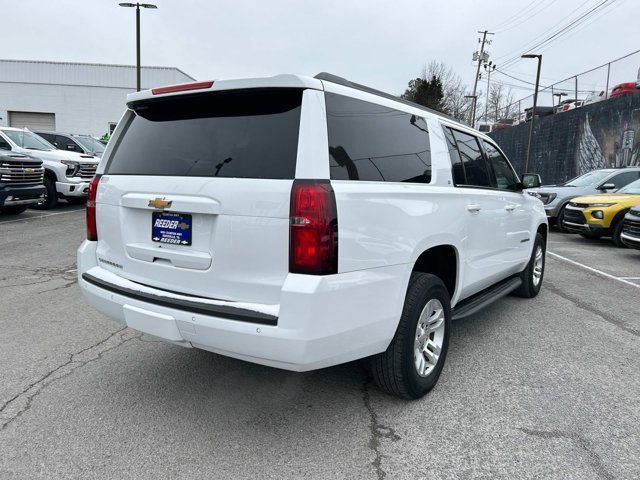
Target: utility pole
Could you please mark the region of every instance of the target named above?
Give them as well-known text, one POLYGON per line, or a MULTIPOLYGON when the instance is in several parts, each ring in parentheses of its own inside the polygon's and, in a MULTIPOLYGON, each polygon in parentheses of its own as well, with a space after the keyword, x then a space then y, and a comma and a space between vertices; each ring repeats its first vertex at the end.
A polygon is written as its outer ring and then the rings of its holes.
POLYGON ((486 30, 477 32, 482 34, 482 39, 478 42, 482 44, 479 52, 474 52, 473 59, 478 61, 476 74, 474 82, 473 92, 471 96, 473 102, 471 112, 471 116, 470 123, 472 128, 475 127, 475 120, 477 104, 477 86, 480 74, 480 69, 483 63, 487 61, 489 57, 488 53, 485 53, 484 50, 485 44, 490 43, 490 40, 487 40, 487 35, 493 35, 494 34, 486 30))
MULTIPOLYGON (((488 122, 488 107, 489 101, 490 81, 491 71, 496 69, 496 65, 494 65, 492 61, 489 61, 488 64, 484 64, 485 71, 489 72, 488 73, 487 84, 486 100, 485 105, 485 112, 484 116, 485 118, 485 122, 488 122)), ((496 120, 497 122, 497 117, 496 120)))

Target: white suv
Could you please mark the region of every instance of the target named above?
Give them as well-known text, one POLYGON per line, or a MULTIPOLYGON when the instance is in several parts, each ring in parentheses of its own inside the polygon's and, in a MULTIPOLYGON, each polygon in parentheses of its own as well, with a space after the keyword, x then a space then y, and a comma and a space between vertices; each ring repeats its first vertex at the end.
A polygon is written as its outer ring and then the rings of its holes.
POLYGON ((465 317, 510 292, 533 298, 541 287, 548 227, 542 203, 526 192, 505 156, 491 139, 436 112, 325 73, 313 78, 285 75, 259 79, 225 80, 179 85, 130 94, 128 108, 108 145, 91 186, 87 214, 88 239, 78 249, 79 282, 87 300, 101 312, 129 327, 186 347, 195 347, 257 363, 297 371, 312 370, 370 356, 371 372, 381 389, 405 398, 418 398, 435 385, 447 354, 452 319, 465 317))
POLYGON ((57 204, 58 198, 64 198, 70 203, 84 203, 88 195, 89 184, 95 175, 99 160, 95 156, 59 150, 40 136, 28 130, 9 127, 0 127, 0 150, 8 150, 29 155, 41 159, 45 170, 44 180, 45 192, 43 200, 33 208, 48 209, 52 208, 57 204))

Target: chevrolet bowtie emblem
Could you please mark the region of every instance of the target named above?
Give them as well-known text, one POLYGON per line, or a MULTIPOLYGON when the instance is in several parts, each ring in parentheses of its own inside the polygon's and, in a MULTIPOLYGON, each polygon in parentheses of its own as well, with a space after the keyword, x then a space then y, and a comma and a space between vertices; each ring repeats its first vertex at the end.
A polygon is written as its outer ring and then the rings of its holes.
POLYGON ((162 198, 156 198, 154 199, 149 201, 148 206, 151 207, 155 209, 162 210, 171 206, 172 202, 173 201, 168 201, 162 198))

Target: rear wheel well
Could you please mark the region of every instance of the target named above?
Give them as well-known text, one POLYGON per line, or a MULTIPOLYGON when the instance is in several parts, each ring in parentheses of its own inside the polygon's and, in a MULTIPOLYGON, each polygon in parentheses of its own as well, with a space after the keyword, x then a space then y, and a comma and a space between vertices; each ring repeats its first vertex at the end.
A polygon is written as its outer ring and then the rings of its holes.
POLYGON ((537 233, 540 233, 544 240, 546 246, 548 234, 548 226, 545 224, 541 224, 538 226, 537 233))
POLYGON ((454 296, 457 278, 457 254, 455 248, 450 245, 440 245, 429 249, 425 251, 419 256, 414 265, 413 272, 420 272, 432 274, 440 278, 445 285, 451 298, 454 296))

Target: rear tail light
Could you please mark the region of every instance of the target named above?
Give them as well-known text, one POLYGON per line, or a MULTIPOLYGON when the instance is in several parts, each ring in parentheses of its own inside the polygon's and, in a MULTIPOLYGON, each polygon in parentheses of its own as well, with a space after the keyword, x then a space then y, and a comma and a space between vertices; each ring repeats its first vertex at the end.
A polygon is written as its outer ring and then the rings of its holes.
POLYGON ((96 221, 96 206, 97 190, 101 175, 96 174, 90 183, 86 208, 86 218, 87 236, 87 240, 92 241, 98 241, 98 235, 96 221))
POLYGON ((290 215, 290 254, 289 269, 291 273, 319 275, 335 274, 338 270, 338 223, 335 196, 329 180, 294 180, 291 194, 290 215))
POLYGON ((152 89, 152 94, 154 95, 186 91, 210 88, 214 82, 212 81, 205 81, 201 82, 186 83, 179 84, 156 88, 152 89))

